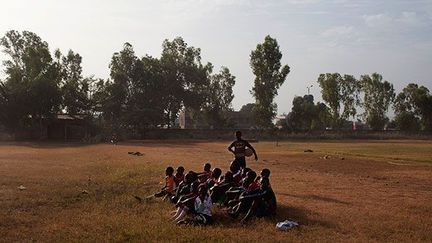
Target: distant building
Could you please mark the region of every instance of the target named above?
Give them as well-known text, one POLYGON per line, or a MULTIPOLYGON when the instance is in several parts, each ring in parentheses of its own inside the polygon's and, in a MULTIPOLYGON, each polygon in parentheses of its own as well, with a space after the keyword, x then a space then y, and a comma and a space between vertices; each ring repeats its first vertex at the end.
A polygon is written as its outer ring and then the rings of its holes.
POLYGON ((278 129, 282 129, 283 128, 282 124, 286 124, 286 115, 280 115, 276 117, 275 118, 273 122, 276 126, 278 129))
POLYGON ((46 124, 46 134, 48 139, 56 139, 71 140, 82 139, 88 136, 88 131, 87 124, 85 120, 85 116, 81 115, 76 115, 59 114, 55 118, 51 119, 47 119, 46 124))
POLYGON ((28 117, 26 123, 30 125, 16 130, 12 133, 8 132, 5 130, 0 129, 0 137, 9 137, 12 139, 43 139, 66 140, 80 140, 90 136, 91 131, 91 127, 86 115, 78 115, 58 114, 50 117, 43 117, 42 120, 33 118, 30 116, 28 117))
POLYGON ((178 124, 181 129, 209 129, 210 127, 204 119, 202 115, 203 114, 195 114, 196 119, 194 120, 192 117, 191 113, 188 109, 185 109, 181 110, 179 115, 178 124))
POLYGON ((182 129, 186 129, 186 114, 185 110, 181 110, 179 115, 178 122, 180 128, 182 129))

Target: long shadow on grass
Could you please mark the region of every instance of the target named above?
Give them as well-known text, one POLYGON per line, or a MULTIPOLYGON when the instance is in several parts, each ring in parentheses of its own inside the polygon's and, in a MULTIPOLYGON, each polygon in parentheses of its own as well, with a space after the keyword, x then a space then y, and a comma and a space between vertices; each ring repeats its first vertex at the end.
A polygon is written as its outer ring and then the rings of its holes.
POLYGON ((288 220, 292 220, 297 221, 300 225, 304 225, 319 226, 326 228, 337 228, 337 225, 330 221, 315 219, 317 218, 317 214, 305 208, 301 207, 297 207, 282 205, 278 205, 277 213, 275 217, 269 219, 276 223, 281 221, 288 220), (312 219, 313 214, 316 216, 312 219))
MULTIPOLYGON (((260 219, 271 224, 275 224, 282 221, 288 220, 292 220, 297 222, 301 225, 306 226, 318 226, 326 228, 337 228, 337 225, 332 222, 324 220, 313 219, 312 217, 314 216, 316 218, 320 216, 313 212, 312 211, 302 207, 298 207, 282 205, 278 205, 276 215, 260 219)), ((234 227, 240 227, 240 221, 243 215, 240 215, 238 218, 234 219, 230 217, 224 212, 223 213, 220 209, 215 215, 216 222, 215 225, 229 228, 234 227)))
POLYGON ((286 193, 277 193, 280 195, 299 198, 309 200, 315 200, 327 202, 331 203, 335 203, 347 205, 351 205, 351 203, 339 200, 334 198, 321 196, 317 195, 302 195, 286 193))

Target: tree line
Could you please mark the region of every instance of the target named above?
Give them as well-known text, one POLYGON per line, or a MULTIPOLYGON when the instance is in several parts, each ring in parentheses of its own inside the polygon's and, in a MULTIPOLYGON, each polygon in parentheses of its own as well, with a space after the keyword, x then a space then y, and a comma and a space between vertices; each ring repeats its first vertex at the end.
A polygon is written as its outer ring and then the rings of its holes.
MULTIPOLYGON (((165 39, 162 44, 162 51, 159 58, 146 55, 139 57, 130 43, 125 43, 120 51, 114 53, 109 63, 110 76, 107 80, 92 76, 84 77, 82 73, 82 56, 71 50, 64 53, 57 49, 51 52, 48 44, 33 32, 12 30, 7 32, 0 40, 0 45, 7 58, 3 63, 4 78, 0 82, 0 124, 12 131, 42 126, 43 120, 53 118, 58 114, 81 115, 86 117, 89 122, 97 123, 110 132, 123 129, 138 132, 151 128, 169 128, 174 126, 181 110, 187 108, 192 121, 204 120, 209 126, 216 128, 226 128, 234 125, 229 121, 229 113, 232 112, 233 88, 237 79, 226 66, 215 72, 211 62, 204 63, 201 58, 201 49, 188 45, 180 36, 172 40, 165 39)), ((411 83, 397 95, 392 84, 377 73, 362 75, 358 78, 348 74, 326 73, 317 78, 323 101, 315 103, 312 95, 294 97, 291 112, 276 125, 295 131, 323 130, 327 128, 341 129, 351 120, 359 119, 375 130, 382 130, 385 126, 408 131, 432 131, 432 95, 426 87, 411 83), (389 109, 394 109, 395 117, 392 121, 386 116, 389 109)), ((273 121, 278 111, 274 99, 290 71, 290 66, 281 64, 282 54, 276 39, 266 36, 263 42, 258 44, 250 55, 250 66, 255 77, 251 92, 256 102, 244 105, 240 111, 253 117, 254 127, 263 129, 274 128, 273 121)))
POLYGON ((399 94, 396 94, 392 84, 377 73, 362 75, 358 78, 348 74, 342 75, 338 73, 327 73, 325 74, 320 74, 317 81, 321 89, 322 98, 324 103, 319 102, 315 105, 313 95, 308 95, 294 98, 292 110, 281 125, 287 129, 296 130, 321 130, 329 127, 333 129, 340 129, 346 124, 349 119, 363 121, 373 130, 382 130, 386 127, 406 131, 432 131, 432 96, 430 92, 426 87, 413 83, 408 84, 399 94), (393 107, 395 116, 393 120, 388 119, 387 112, 393 107), (364 110, 360 114, 358 110, 364 110))
MULTIPOLYGON (((232 111, 233 89, 236 79, 227 67, 222 67, 218 72, 214 72, 212 63, 202 63, 200 49, 189 45, 180 37, 163 41, 161 54, 159 58, 146 55, 139 58, 130 43, 125 43, 120 51, 113 53, 109 66, 111 76, 107 79, 96 78, 92 76, 84 77, 82 73, 82 56, 71 50, 64 54, 58 49, 51 52, 49 45, 33 32, 12 30, 7 32, 0 40, 0 45, 7 57, 3 64, 4 79, 0 80, 0 124, 12 131, 41 126, 45 119, 54 118, 57 114, 84 115, 91 121, 98 120, 103 127, 112 131, 123 129, 139 132, 144 129, 153 128, 169 128, 173 126, 181 110, 187 108, 194 120, 204 117, 206 122, 216 128, 226 127, 229 123, 226 112, 232 111)), ((251 93, 256 99, 253 111, 257 126, 264 128, 272 127, 277 108, 273 101, 278 89, 284 82, 290 70, 287 65, 282 66, 280 62, 282 57, 277 40, 268 36, 250 54, 250 65, 256 77, 251 93)))

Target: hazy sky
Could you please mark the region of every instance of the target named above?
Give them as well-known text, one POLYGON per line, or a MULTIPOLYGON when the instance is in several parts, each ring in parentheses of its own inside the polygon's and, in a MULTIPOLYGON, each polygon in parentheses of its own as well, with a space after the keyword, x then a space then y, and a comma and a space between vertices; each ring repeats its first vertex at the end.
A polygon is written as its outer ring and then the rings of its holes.
MULTIPOLYGON (((410 82, 416 82, 432 89, 432 0, 388 0, 384 1, 314 0, 257 1, 253 0, 163 0, 154 1, 134 0, 76 0, 72 1, 54 0, 0 0, 0 34, 12 29, 33 31, 50 44, 51 51, 58 47, 64 52, 71 49, 83 55, 83 70, 85 75, 93 74, 97 77, 107 78, 109 74, 108 64, 113 53, 120 50, 124 42, 131 42, 138 56, 147 54, 160 57, 162 40, 182 36, 189 45, 201 48, 203 61, 213 63, 217 72, 222 65, 227 66, 236 77, 234 108, 239 109, 242 105, 254 101, 248 90, 252 88, 254 77, 249 66, 249 53, 268 34, 277 39, 283 54, 283 63, 291 66, 291 72, 276 98, 278 113, 289 112, 294 95, 304 95, 307 91, 306 87, 313 84, 311 91, 317 100, 322 100, 316 80, 320 73, 335 72, 358 75, 378 72, 393 83, 397 92, 410 82)), ((0 59, 6 58, 0 54, 0 59)))

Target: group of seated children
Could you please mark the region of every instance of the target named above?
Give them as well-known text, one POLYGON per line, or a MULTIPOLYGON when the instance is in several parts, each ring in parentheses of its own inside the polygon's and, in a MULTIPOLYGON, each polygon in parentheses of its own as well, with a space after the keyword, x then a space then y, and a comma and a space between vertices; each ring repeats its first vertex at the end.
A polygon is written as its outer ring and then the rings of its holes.
POLYGON ((178 167, 175 174, 172 167, 166 168, 166 178, 165 185, 160 192, 153 195, 155 197, 163 197, 170 200, 176 207, 172 217, 173 222, 180 224, 184 224, 207 225, 213 223, 212 209, 214 203, 226 208, 229 215, 234 218, 243 215, 240 223, 244 223, 253 216, 262 217, 273 215, 276 210, 276 198, 269 181, 270 169, 263 169, 258 177, 255 171, 248 168, 241 168, 235 161, 230 164, 230 168, 223 176, 221 168, 215 168, 211 171, 211 166, 208 162, 204 166, 204 171, 199 173, 191 171, 184 175, 185 170, 182 166, 178 167))

